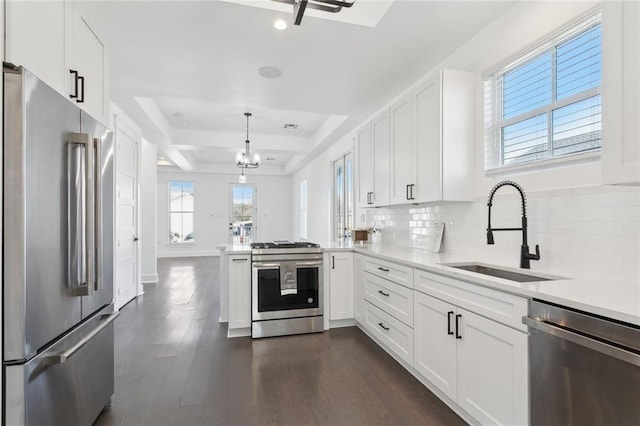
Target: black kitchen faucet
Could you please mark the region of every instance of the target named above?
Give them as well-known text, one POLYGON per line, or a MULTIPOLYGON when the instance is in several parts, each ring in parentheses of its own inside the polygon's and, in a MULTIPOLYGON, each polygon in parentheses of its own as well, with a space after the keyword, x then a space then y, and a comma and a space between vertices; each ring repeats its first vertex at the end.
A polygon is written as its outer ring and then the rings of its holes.
POLYGON ((530 269, 530 260, 540 260, 539 244, 535 246, 535 254, 529 253, 529 249, 527 241, 527 227, 526 204, 526 197, 522 188, 520 185, 512 181, 502 181, 494 186, 490 192, 487 205, 488 205, 488 217, 487 240, 487 244, 493 245, 494 243, 493 231, 522 231, 523 241, 522 240, 520 263, 520 268, 530 269), (491 228, 491 209, 494 195, 502 186, 511 186, 517 189, 521 196, 522 210, 522 228, 491 228))

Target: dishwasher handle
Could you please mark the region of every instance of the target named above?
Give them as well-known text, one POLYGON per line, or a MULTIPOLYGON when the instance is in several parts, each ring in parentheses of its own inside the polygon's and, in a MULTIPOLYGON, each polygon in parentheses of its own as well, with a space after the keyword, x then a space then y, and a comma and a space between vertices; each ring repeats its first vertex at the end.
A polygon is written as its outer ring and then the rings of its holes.
POLYGON ((638 366, 640 366, 640 355, 634 353, 592 338, 546 322, 539 317, 532 317, 524 316, 521 321, 531 328, 557 337, 612 357, 625 362, 638 366))

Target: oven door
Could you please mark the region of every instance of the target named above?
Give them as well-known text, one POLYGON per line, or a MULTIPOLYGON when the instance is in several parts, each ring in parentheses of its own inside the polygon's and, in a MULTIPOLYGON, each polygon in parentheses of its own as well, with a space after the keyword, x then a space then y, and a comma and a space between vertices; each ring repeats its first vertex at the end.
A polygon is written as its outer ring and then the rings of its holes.
POLYGON ((322 261, 289 260, 291 261, 263 262, 253 262, 252 267, 252 320, 263 320, 314 316, 323 315, 323 274, 322 261))

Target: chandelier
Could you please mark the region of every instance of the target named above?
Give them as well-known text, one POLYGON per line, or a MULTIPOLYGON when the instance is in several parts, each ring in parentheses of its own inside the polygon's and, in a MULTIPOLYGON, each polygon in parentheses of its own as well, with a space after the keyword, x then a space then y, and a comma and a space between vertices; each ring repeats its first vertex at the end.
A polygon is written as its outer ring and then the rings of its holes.
POLYGON ((247 117, 247 128, 246 126, 247 133, 245 143, 245 152, 239 152, 236 156, 236 165, 242 169, 257 168, 260 166, 260 158, 259 154, 255 153, 251 156, 249 145, 249 118, 252 114, 247 112, 243 114, 247 117))

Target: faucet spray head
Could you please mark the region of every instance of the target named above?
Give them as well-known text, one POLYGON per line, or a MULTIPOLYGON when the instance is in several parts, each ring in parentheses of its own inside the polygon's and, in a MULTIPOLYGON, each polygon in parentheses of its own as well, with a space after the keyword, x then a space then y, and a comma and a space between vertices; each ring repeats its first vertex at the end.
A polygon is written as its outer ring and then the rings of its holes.
POLYGON ((489 229, 488 227, 487 232, 487 244, 490 245, 494 245, 494 240, 493 233, 490 227, 489 229))

